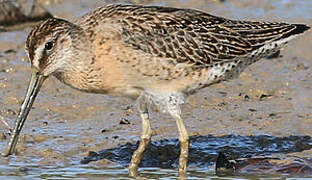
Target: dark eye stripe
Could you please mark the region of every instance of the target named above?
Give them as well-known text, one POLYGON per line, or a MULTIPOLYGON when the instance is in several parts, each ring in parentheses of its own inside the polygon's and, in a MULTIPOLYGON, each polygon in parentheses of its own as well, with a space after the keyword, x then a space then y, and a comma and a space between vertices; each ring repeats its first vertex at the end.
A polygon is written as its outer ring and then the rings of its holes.
POLYGON ((39 60, 39 67, 40 69, 44 69, 48 64, 47 59, 48 59, 48 55, 46 51, 43 51, 41 56, 39 60))

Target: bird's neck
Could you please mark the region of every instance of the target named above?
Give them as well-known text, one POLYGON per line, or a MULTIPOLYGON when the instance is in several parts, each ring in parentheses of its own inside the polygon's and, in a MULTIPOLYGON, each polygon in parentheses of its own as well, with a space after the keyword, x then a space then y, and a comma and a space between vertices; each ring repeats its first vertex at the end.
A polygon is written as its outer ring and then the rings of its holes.
POLYGON ((88 75, 94 60, 92 50, 92 45, 86 37, 83 32, 78 32, 80 33, 75 34, 73 38, 72 39, 72 43, 70 51, 68 54, 68 57, 66 57, 66 62, 64 62, 64 66, 60 69, 58 70, 54 73, 55 77, 65 84, 70 86, 76 89, 83 90, 87 89, 85 88, 87 81, 87 77, 88 75))

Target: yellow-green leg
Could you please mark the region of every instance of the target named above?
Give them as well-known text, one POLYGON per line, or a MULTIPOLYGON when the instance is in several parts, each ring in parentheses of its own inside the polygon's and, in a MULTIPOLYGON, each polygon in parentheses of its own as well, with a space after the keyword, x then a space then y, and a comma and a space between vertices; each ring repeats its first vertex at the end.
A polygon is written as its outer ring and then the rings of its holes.
POLYGON ((187 171, 187 167, 189 150, 189 137, 187 132, 186 127, 182 118, 177 114, 176 114, 172 116, 175 118, 178 129, 180 145, 180 154, 179 163, 179 167, 178 172, 179 170, 179 176, 185 176, 187 171))
POLYGON ((152 131, 149 119, 148 109, 145 102, 143 97, 140 97, 138 100, 138 109, 141 117, 142 123, 142 133, 140 142, 138 147, 136 151, 133 153, 129 167, 129 175, 134 177, 138 176, 138 166, 140 163, 143 156, 143 154, 150 142, 151 141, 152 131))

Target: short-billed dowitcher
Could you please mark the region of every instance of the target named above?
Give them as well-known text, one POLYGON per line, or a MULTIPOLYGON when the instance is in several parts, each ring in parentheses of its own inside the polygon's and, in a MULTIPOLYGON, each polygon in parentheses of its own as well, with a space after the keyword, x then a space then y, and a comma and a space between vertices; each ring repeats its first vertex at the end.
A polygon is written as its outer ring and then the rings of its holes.
POLYGON ((231 20, 215 16, 196 10, 165 7, 129 5, 110 5, 96 9, 73 22, 55 18, 47 20, 36 26, 29 34, 26 44, 26 51, 29 57, 32 71, 31 80, 7 150, 4 154, 9 155, 13 153, 21 130, 37 94, 45 79, 51 75, 53 75, 64 83, 76 89, 87 92, 129 97, 137 99, 138 108, 142 121, 142 127, 143 131, 138 149, 134 152, 129 167, 129 173, 135 176, 144 151, 151 140, 152 131, 149 119, 148 107, 153 104, 163 112, 169 113, 176 120, 181 148, 179 163, 179 174, 185 174, 189 149, 189 137, 181 115, 180 105, 184 102, 185 97, 207 86, 237 77, 246 67, 262 58, 278 51, 290 40, 309 29, 307 25, 270 22, 255 22, 231 20))

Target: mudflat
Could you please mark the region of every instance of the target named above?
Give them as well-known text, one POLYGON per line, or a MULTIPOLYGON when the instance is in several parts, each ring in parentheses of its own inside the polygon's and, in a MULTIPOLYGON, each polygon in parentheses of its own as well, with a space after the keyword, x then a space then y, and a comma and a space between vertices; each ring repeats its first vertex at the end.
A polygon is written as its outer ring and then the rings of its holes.
MULTIPOLYGON (((247 68, 238 79, 211 86, 202 90, 188 99, 183 107, 183 117, 190 133, 194 140, 193 149, 198 150, 214 144, 205 142, 209 139, 222 149, 227 146, 231 147, 230 140, 237 142, 237 146, 243 148, 249 145, 246 141, 259 138, 275 149, 274 154, 289 156, 295 155, 306 160, 312 157, 311 145, 312 127, 312 33, 308 32, 289 43, 277 58, 269 59, 264 59, 247 68), (290 144, 294 143, 289 150, 278 149, 275 145, 282 146, 283 142, 290 144), (271 137, 272 143, 268 143, 268 138, 259 135, 267 135, 271 137), (202 135, 207 139, 199 139, 202 135), (293 139, 287 137, 297 136, 293 139)), ((61 177, 65 173, 71 174, 71 177, 80 177, 74 172, 78 169, 86 177, 93 177, 101 169, 109 177, 113 177, 106 168, 117 168, 120 175, 126 176, 126 168, 121 167, 127 164, 127 155, 124 159, 108 158, 90 163, 86 165, 80 165, 80 161, 92 151, 99 151, 122 147, 126 147, 130 150, 118 155, 131 153, 134 146, 121 146, 127 143, 136 144, 140 137, 141 129, 141 121, 136 111, 135 104, 131 99, 79 92, 64 85, 54 78, 49 78, 45 83, 35 102, 21 135, 20 142, 17 147, 17 155, 9 158, 0 157, 0 177, 25 175, 27 177, 48 176, 50 168, 59 169, 59 174, 50 173, 52 177, 61 177)), ((234 19, 274 21, 283 21, 293 23, 304 23, 312 26, 312 16, 309 10, 312 6, 312 2, 306 1, 291 1, 287 3, 278 0, 250 1, 190 1, 131 1, 131 3, 140 3, 152 5, 161 5, 199 9, 216 15, 234 19)), ((25 40, 32 27, 20 30, 0 33, 0 116, 13 126, 25 93, 30 76, 30 69, 24 49, 25 40)), ((71 20, 97 7, 109 3, 78 0, 52 1, 47 1, 40 2, 54 15, 71 20)), ((152 113, 151 121, 154 132, 153 141, 168 139, 167 143, 162 141, 158 144, 164 146, 177 143, 177 131, 175 121, 170 116, 158 113, 152 113)), ((209 173, 216 156, 217 149, 211 151, 211 155, 197 163, 190 163, 191 173, 200 172, 207 168, 209 173)), ((4 151, 9 137, 7 128, 0 120, 0 151, 4 151)), ((173 163, 167 166, 151 164, 147 160, 144 166, 171 168, 177 165, 173 163)), ((236 157, 246 157, 247 151, 243 151, 236 157)), ((154 170, 146 171, 153 174, 154 170)), ((208 174, 201 174, 203 178, 208 174)), ((251 155, 261 155, 256 153, 251 155)))

